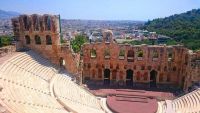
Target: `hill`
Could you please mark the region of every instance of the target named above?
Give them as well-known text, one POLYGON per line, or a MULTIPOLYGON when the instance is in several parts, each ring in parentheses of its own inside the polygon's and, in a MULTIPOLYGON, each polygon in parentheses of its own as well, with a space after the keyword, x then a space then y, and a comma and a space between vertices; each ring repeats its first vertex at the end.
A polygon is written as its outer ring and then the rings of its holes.
POLYGON ((21 14, 16 12, 10 11, 8 11, 0 10, 0 19, 9 19, 13 17, 19 16, 21 14))
POLYGON ((161 18, 155 19, 151 21, 146 22, 143 28, 149 31, 154 31, 160 34, 166 35, 171 37, 176 41, 179 43, 183 43, 186 47, 193 50, 197 50, 200 49, 200 9, 194 9, 185 13, 180 14, 176 14, 165 18, 161 18))

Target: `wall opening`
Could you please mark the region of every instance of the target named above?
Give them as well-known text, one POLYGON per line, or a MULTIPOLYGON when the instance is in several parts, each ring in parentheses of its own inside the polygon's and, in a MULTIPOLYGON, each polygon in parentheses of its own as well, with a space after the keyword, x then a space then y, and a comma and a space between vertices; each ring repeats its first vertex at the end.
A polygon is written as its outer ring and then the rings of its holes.
POLYGON ((129 62, 133 62, 134 60, 134 51, 133 50, 129 50, 127 54, 127 61, 129 62))
POLYGON ((65 60, 61 57, 59 61, 60 65, 60 67, 65 67, 65 60))
POLYGON ((109 69, 105 69, 104 72, 104 85, 109 85, 110 83, 110 70, 109 69))
POLYGON ((157 71, 153 70, 150 72, 150 87, 156 87, 157 85, 156 81, 157 75, 157 71))
POLYGON ((92 58, 96 58, 96 50, 95 49, 91 49, 90 54, 91 59, 92 58))
POLYGON ((41 43, 41 38, 37 35, 35 35, 35 44, 40 45, 41 43))
POLYGON ((52 39, 50 35, 47 35, 46 38, 46 45, 52 45, 52 39))
POLYGON ((50 16, 46 16, 45 19, 45 30, 49 30, 47 31, 51 30, 51 17, 50 16))
POLYGON ((132 86, 133 84, 133 71, 130 69, 126 71, 126 85, 128 86, 132 86))
POLYGON ((29 23, 28 16, 24 16, 26 17, 23 17, 24 28, 27 32, 29 29, 29 23))
POLYGON ((30 44, 31 42, 30 37, 31 36, 27 35, 25 37, 26 44, 30 44))

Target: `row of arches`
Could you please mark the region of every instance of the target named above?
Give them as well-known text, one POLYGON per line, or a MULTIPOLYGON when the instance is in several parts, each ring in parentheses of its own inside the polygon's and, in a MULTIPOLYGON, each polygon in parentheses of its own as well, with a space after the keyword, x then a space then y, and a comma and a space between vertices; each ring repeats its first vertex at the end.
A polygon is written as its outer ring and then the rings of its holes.
MULTIPOLYGON (((134 73, 133 75, 133 70, 129 69, 126 71, 126 86, 131 86, 133 83, 133 79, 134 73)), ((156 81, 157 75, 157 71, 153 70, 150 72, 150 87, 156 87, 156 81)), ((105 85, 109 85, 110 83, 110 69, 105 69, 104 72, 104 83, 105 85)))
MULTIPOLYGON (((35 40, 35 44, 40 45, 41 43, 41 39, 39 35, 35 35, 34 40, 35 40)), ((51 45, 52 43, 52 39, 50 35, 46 35, 46 45, 51 45)), ((25 39, 27 45, 31 44, 31 39, 29 35, 27 35, 26 34, 25 39)))
MULTIPOLYGON (((23 22, 24 28, 27 32, 31 27, 33 23, 34 30, 36 31, 40 30, 39 29, 40 26, 42 31, 43 27, 42 29, 43 25, 41 22, 44 22, 38 17, 40 16, 34 15, 33 14, 32 18, 27 16, 24 16, 22 20, 23 22)), ((44 18, 45 30, 49 30, 47 31, 51 30, 51 28, 52 20, 50 16, 45 16, 44 18)))

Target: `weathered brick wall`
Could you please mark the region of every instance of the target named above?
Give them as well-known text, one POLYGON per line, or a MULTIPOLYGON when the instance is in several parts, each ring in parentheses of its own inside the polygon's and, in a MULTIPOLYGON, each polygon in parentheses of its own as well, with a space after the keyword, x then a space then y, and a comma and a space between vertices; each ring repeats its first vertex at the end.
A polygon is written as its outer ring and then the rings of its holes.
POLYGON ((189 64, 187 68, 187 75, 185 83, 184 89, 187 90, 187 88, 193 85, 194 83, 199 82, 200 82, 200 51, 198 51, 194 53, 192 52, 190 52, 189 60, 189 64))
POLYGON ((22 15, 16 18, 12 18, 13 28, 14 34, 18 41, 16 45, 17 49, 18 50, 22 49, 27 48, 31 49, 39 53, 46 58, 48 58, 51 62, 55 64, 60 65, 60 59, 63 58, 66 62, 64 66, 70 73, 75 73, 79 70, 76 64, 78 60, 79 62, 80 57, 73 57, 72 53, 68 48, 64 51, 60 50, 62 49, 60 41, 60 29, 59 16, 55 15, 50 15, 44 14, 46 15, 40 15, 35 14, 31 15, 22 15), (36 38, 35 40, 36 36, 40 38, 40 43, 38 44, 36 38), (46 38, 49 37, 51 38, 46 38), (26 40, 29 39, 31 40, 26 40))
POLYGON ((60 44, 60 30, 59 17, 54 15, 37 15, 23 15, 17 18, 12 19, 13 27, 14 34, 18 41, 16 47, 18 50, 22 48, 29 48, 36 51, 45 57, 51 60, 55 64, 60 65, 61 60, 65 62, 64 66, 70 73, 75 74, 82 72, 83 80, 88 79, 91 81, 102 84, 104 80, 105 76, 104 72, 107 68, 110 72, 109 78, 112 84, 117 84, 126 85, 126 81, 131 79, 126 77, 131 70, 132 73, 132 82, 135 83, 149 84, 152 81, 154 81, 152 78, 152 72, 155 76, 155 82, 161 85, 174 85, 182 87, 186 90, 191 85, 193 81, 199 81, 199 68, 197 65, 194 69, 191 64, 194 64, 193 59, 200 59, 200 51, 192 54, 187 49, 182 46, 176 45, 178 46, 155 45, 155 46, 146 45, 134 46, 123 44, 118 44, 112 39, 112 35, 113 35, 111 31, 104 31, 103 36, 103 42, 97 42, 89 44, 85 44, 82 48, 83 54, 82 60, 80 60, 80 55, 72 52, 70 46, 65 46, 60 44), (47 36, 51 36, 52 44, 47 44, 47 36), (36 35, 40 37, 41 44, 36 44, 36 35), (90 51, 95 51, 96 57, 92 56, 90 51), (138 54, 141 52, 143 53, 142 57, 138 54), (28 42, 26 37, 31 38, 28 42), (118 55, 123 53, 124 55, 120 56, 118 55), (121 50, 125 50, 122 53, 121 50))
MULTIPOLYGON (((83 61, 83 78, 89 79, 92 80, 97 80, 103 81, 104 79, 104 70, 109 68, 110 72, 110 80, 116 82, 122 81, 125 82, 127 73, 126 75, 127 70, 132 70, 133 72, 133 82, 136 83, 149 83, 150 81, 150 76, 151 76, 150 72, 154 70, 157 72, 156 81, 159 84, 170 84, 181 85, 183 81, 182 80, 183 77, 186 76, 185 70, 187 66, 186 62, 187 62, 188 58, 187 57, 188 50, 181 46, 173 46, 157 45, 153 46, 147 45, 134 46, 128 45, 122 45, 118 44, 113 41, 109 43, 104 41, 105 42, 99 43, 85 44, 83 47, 83 54, 84 52, 83 61), (106 59, 104 54, 106 50, 110 50, 110 58, 106 59), (124 58, 122 60, 119 56, 121 50, 125 50, 124 58), (128 58, 128 53, 129 51, 133 51, 133 58, 128 58), (93 50, 97 51, 96 52, 96 56, 95 58, 91 56, 91 51, 93 50), (138 52, 140 51, 144 52, 142 57, 138 57, 138 52), (157 55, 157 58, 153 58, 154 54, 155 51, 157 55), (168 56, 171 52, 171 57, 169 58, 168 56), (134 60, 130 62, 129 62, 128 59, 134 60)), ((104 39, 106 35, 104 33, 104 39)))

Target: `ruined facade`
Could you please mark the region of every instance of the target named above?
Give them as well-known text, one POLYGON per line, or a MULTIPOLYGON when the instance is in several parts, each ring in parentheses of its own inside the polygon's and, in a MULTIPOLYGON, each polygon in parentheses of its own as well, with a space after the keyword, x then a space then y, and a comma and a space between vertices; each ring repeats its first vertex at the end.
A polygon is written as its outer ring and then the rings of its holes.
MULTIPOLYGON (((200 79, 195 78, 200 71, 199 67, 195 65, 195 68, 190 65, 195 64, 200 64, 198 63, 194 63, 191 57, 193 57, 186 48, 180 45, 175 46, 157 45, 142 45, 134 46, 123 44, 118 44, 113 40, 112 31, 105 31, 103 35, 103 42, 98 43, 85 44, 83 47, 83 79, 87 82, 97 84, 120 85, 124 86, 125 85, 132 86, 137 85, 141 86, 141 85, 149 87, 155 87, 164 86, 168 87, 169 85, 174 86, 178 86, 182 88, 187 89, 192 80, 200 81, 200 79), (189 77, 191 75, 193 79, 189 77)), ((196 55, 196 58, 200 58, 200 57, 196 55)))
POLYGON ((65 67, 65 69, 72 73, 77 73, 78 71, 79 55, 73 53, 67 45, 62 45, 60 42, 60 20, 58 15, 47 15, 49 14, 41 15, 34 14, 32 15, 21 15, 21 16, 17 18, 13 18, 12 21, 14 34, 17 40, 16 47, 17 50, 27 49, 31 49, 36 51, 46 58, 52 61, 52 63, 65 67))
POLYGON ((103 31, 103 40, 100 42, 96 42, 88 44, 83 45, 82 50, 83 54, 82 59, 79 54, 74 54, 70 47, 60 44, 60 29, 59 16, 51 15, 40 15, 34 14, 32 15, 23 15, 17 18, 13 18, 12 21, 14 34, 17 40, 16 46, 17 50, 27 49, 31 49, 36 51, 46 58, 52 61, 52 63, 59 65, 67 70, 72 74, 83 73, 78 76, 81 81, 89 83, 103 85, 101 84, 114 85, 124 86, 143 85, 149 87, 154 87, 167 86, 171 85, 174 86, 178 86, 186 90, 195 82, 200 81, 200 52, 192 53, 187 49, 180 45, 175 46, 157 45, 143 45, 133 46, 125 44, 117 44, 113 39, 113 35, 111 31, 103 31))

